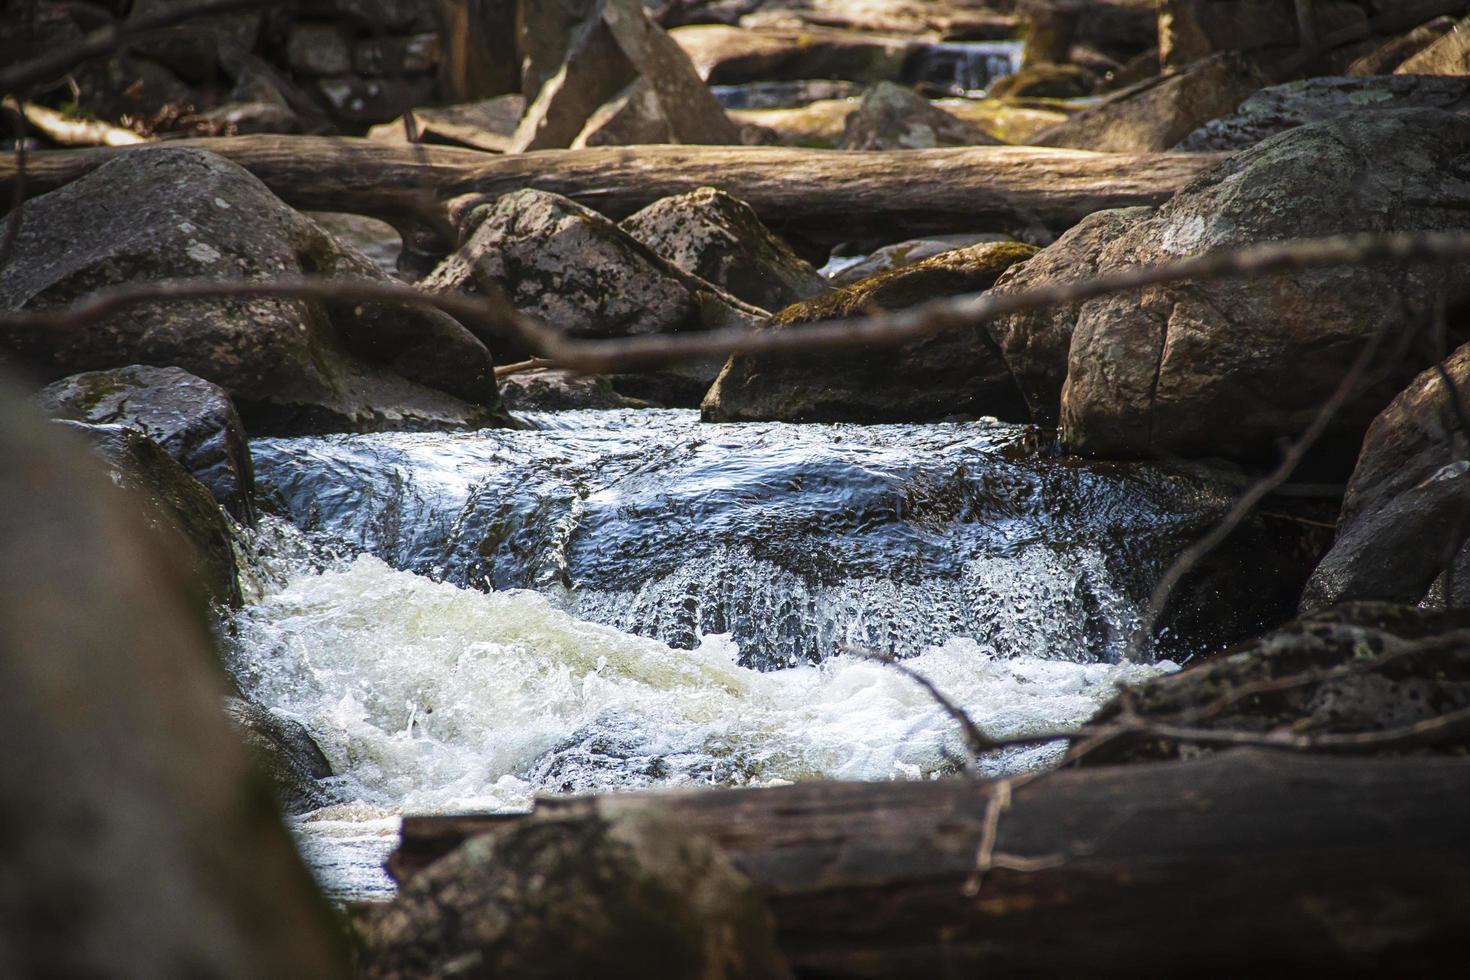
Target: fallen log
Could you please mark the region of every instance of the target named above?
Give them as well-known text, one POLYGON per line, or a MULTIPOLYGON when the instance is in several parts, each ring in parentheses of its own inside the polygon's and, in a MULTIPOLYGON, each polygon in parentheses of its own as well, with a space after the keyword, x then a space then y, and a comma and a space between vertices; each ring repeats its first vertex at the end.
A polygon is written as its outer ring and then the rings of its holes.
MULTIPOLYGON (((395 145, 344 137, 255 135, 172 142, 168 145, 210 149, 245 167, 288 203, 303 210, 351 212, 446 231, 465 209, 483 198, 532 187, 563 194, 618 220, 659 198, 713 185, 751 204, 768 226, 790 237, 825 247, 844 241, 890 241, 927 234, 1041 230, 1055 235, 1100 208, 1159 204, 1222 156, 1214 154, 1108 154, 1034 147, 969 147, 893 152, 852 152, 773 147, 667 145, 543 151, 502 157, 459 148, 395 145)), ((78 178, 128 147, 33 153, 25 164, 25 193, 40 194, 78 178)), ((15 161, 0 158, 0 201, 11 201, 16 179, 15 161)))
MULTIPOLYGON (((1437 971, 1463 958, 1470 907, 1470 761, 1417 757, 1352 761, 1245 749, 1192 762, 1057 771, 1034 781, 948 781, 866 784, 815 782, 770 789, 633 794, 540 801, 537 814, 610 816, 642 808, 655 808, 712 839, 765 894, 774 915, 780 946, 800 977, 964 976, 1405 975, 1437 971), (964 893, 991 820, 988 867, 972 897, 964 893)), ((389 870, 402 881, 473 835, 497 832, 536 815, 407 817, 389 870)))

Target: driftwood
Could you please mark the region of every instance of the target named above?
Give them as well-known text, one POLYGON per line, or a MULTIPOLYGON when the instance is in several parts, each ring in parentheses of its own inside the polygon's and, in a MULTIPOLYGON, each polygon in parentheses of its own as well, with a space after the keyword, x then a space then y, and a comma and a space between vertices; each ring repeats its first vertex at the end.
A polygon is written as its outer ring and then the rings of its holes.
MULTIPOLYGON (((894 152, 847 152, 778 147, 692 147, 668 145, 543 151, 503 157, 455 148, 389 145, 355 138, 257 135, 170 143, 212 150, 247 168, 288 203, 303 210, 344 211, 446 231, 466 208, 481 199, 530 186, 560 193, 619 220, 660 197, 714 185, 750 203, 772 229, 802 241, 827 246, 846 240, 893 240, 927 234, 1042 229, 1056 234, 1098 209, 1163 202, 1190 179, 1222 158, 1215 154, 1107 154, 1033 147, 970 147, 894 152)), ((26 194, 48 191, 86 174, 126 147, 34 153, 26 163, 26 194)), ((10 200, 17 174, 13 159, 0 160, 0 200, 10 200)))
MULTIPOLYGON (((768 896, 783 950, 801 977, 950 976, 1423 975, 1461 960, 1470 913, 1470 761, 1416 757, 1349 761, 1245 749, 1194 762, 1058 771, 1033 780, 855 784, 814 782, 779 788, 543 800, 537 812, 563 813, 658 808, 714 840, 768 896), (983 851, 986 868, 974 894, 964 892, 983 851)), ((497 831, 526 816, 407 817, 390 869, 401 881, 473 835, 497 831)))

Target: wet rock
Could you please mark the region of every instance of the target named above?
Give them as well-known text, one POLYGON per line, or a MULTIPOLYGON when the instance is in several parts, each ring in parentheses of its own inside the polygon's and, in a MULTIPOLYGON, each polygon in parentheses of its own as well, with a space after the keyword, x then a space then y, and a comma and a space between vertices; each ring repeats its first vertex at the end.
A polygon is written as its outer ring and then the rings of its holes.
POLYGON ((1092 94, 1096 86, 1096 78, 1091 72, 1077 65, 1065 64, 1038 64, 1028 66, 1015 73, 996 80, 989 88, 987 94, 992 98, 1054 98, 1061 99, 1085 97, 1092 94))
MULTIPOLYGON (((1072 339, 1081 308, 1080 304, 1066 304, 1000 318, 987 325, 990 338, 1007 365, 1035 423, 1049 427, 1057 425, 1072 339)), ((1101 251, 1130 227, 1153 213, 1148 207, 1106 210, 1089 216, 1027 262, 1006 270, 992 290, 998 295, 1028 291, 1032 289, 1088 278, 1096 274, 1101 251)))
MULTIPOLYGON (((465 147, 498 153, 510 153, 519 121, 525 109, 525 99, 521 95, 512 94, 460 105, 413 108, 412 114, 420 142, 465 147)), ((385 142, 405 143, 409 140, 402 117, 369 128, 368 138, 385 142)))
POLYGON ((250 750, 258 767, 268 775, 282 809, 286 814, 298 814, 337 802, 335 795, 323 788, 319 781, 332 777, 333 772, 330 764, 306 728, 297 722, 277 715, 260 705, 242 698, 230 696, 224 699, 224 710, 237 735, 250 750))
MULTIPOLYGON (((1463 612, 1446 613, 1384 603, 1350 603, 1309 616, 1235 648, 1227 655, 1201 662, 1175 674, 1153 678, 1127 691, 1128 704, 1144 721, 1224 731, 1306 737, 1380 732, 1411 725, 1470 705, 1470 620, 1463 612), (1285 679, 1299 676, 1303 683, 1278 684, 1285 679)), ((1104 765, 1196 757, 1226 747, 1201 740, 1136 734, 1114 738, 1083 757, 1083 765, 1104 765)), ((1470 745, 1462 734, 1445 740, 1426 741, 1414 750, 1463 754, 1470 745)), ((1124 702, 1116 699, 1099 711, 1090 724, 1105 724, 1118 719, 1124 702)))
POLYGON ((1117 152, 1148 152, 1169 149, 1205 122, 1232 113, 1246 98, 1270 82, 1267 72, 1242 55, 1226 52, 1108 95, 1100 103, 1033 137, 1035 145, 1117 152))
POLYGON ((210 603, 230 607, 239 606, 241 597, 232 532, 215 499, 183 466, 143 432, 126 426, 66 422, 60 424, 88 440, 97 456, 106 464, 112 483, 124 488, 143 504, 142 512, 149 526, 172 548, 186 558, 200 590, 210 603))
POLYGON ((1454 27, 1419 52, 1408 58, 1395 69, 1395 74, 1428 75, 1470 75, 1470 17, 1458 22, 1454 27))
MULTIPOLYGON (((1297 438, 1340 382, 1363 344, 1381 331, 1399 346, 1334 417, 1318 446, 1315 463, 1326 473, 1347 473, 1369 422, 1434 354, 1423 327, 1442 294, 1453 309, 1464 296, 1465 270, 1456 265, 1402 268, 1380 264, 1326 269, 1279 276, 1167 286, 1087 302, 1077 318, 1062 401, 1061 426, 1064 443, 1078 452, 1099 455, 1136 454, 1211 455, 1258 463, 1277 460, 1281 440, 1297 438)), ((1273 136, 1201 175, 1153 215, 1134 224, 1103 248, 1096 261, 1100 271, 1148 264, 1261 241, 1379 231, 1447 231, 1470 227, 1470 188, 1461 163, 1470 149, 1470 120, 1437 109, 1402 109, 1350 114, 1273 136)), ((1452 338, 1464 327, 1453 317, 1452 338)))
POLYGON ((905 267, 942 253, 977 244, 1014 241, 1010 236, 997 233, 973 233, 969 234, 940 235, 909 240, 882 247, 861 260, 829 276, 827 281, 834 286, 846 286, 882 273, 905 267))
MULTIPOLYGON (((931 420, 953 415, 991 415, 1012 420, 1025 418, 1025 406, 1004 364, 981 326, 945 332, 898 349, 861 353, 732 357, 705 398, 701 412, 707 421, 840 421, 885 422, 931 420)), ((1017 243, 994 243, 953 250, 782 310, 770 321, 768 329, 792 329, 803 323, 856 316, 872 309, 899 309, 938 297, 988 289, 1007 268, 1032 256, 1036 249, 1017 243)))
POLYGON ((74 433, 48 422, 9 392, 0 392, 0 606, 0 735, 12 747, 0 785, 0 808, 7 820, 6 869, 27 885, 0 890, 0 976, 170 976, 182 969, 208 976, 346 976, 337 929, 299 858, 263 783, 218 709, 226 685, 189 569, 145 525, 134 501, 120 494, 74 433))
MULTIPOLYGON (((1344 498, 1334 544, 1310 579, 1301 602, 1304 610, 1315 610, 1341 601, 1361 599, 1418 602, 1454 558, 1454 544, 1464 538, 1464 523, 1470 515, 1470 466, 1455 404, 1470 405, 1465 386, 1470 383, 1470 347, 1462 347, 1442 365, 1454 388, 1453 394, 1435 368, 1424 371, 1375 418, 1368 430, 1344 498)), ((1448 598, 1457 605, 1465 605, 1462 560, 1454 564, 1454 594, 1448 598)))
MULTIPOLYGON (((749 320, 759 313, 666 261, 608 219, 564 197, 537 190, 521 190, 474 209, 465 224, 467 236, 463 245, 419 284, 426 289, 471 292, 501 291, 518 310, 533 315, 576 337, 612 337, 702 329, 749 320)), ((506 346, 496 353, 507 361, 528 352, 506 346)))
POLYGON ((1470 79, 1411 75, 1387 75, 1378 77, 1318 77, 1264 89, 1245 100, 1233 114, 1211 121, 1193 132, 1174 148, 1187 151, 1232 151, 1251 146, 1265 138, 1294 127, 1332 118, 1345 112, 1414 107, 1437 108, 1463 115, 1470 114, 1470 79))
POLYGON ((1456 25, 1454 18, 1446 16, 1436 18, 1382 44, 1351 63, 1344 74, 1351 76, 1373 76, 1391 73, 1411 57, 1417 54, 1448 33, 1456 25))
POLYGON ((696 25, 674 29, 668 33, 690 58, 701 77, 711 85, 725 85, 759 81, 814 79, 842 79, 866 83, 900 78, 906 60, 917 47, 911 42, 850 31, 816 28, 800 30, 766 29, 756 30, 718 25, 696 25))
POLYGON ((825 291, 828 285, 811 265, 800 258, 784 241, 767 229, 748 205, 714 188, 703 188, 689 193, 661 199, 624 220, 618 227, 682 270, 725 289, 738 298, 767 310, 777 310, 825 291))
MULTIPOLYGON (((638 0, 608 0, 589 9, 570 32, 560 67, 550 72, 533 94, 515 137, 515 151, 584 145, 615 116, 621 116, 621 139, 658 133, 649 127, 666 126, 670 142, 697 144, 740 144, 740 134, 676 43, 649 19, 638 0), (587 126, 596 114, 596 121, 590 133, 587 126)), ((602 141, 612 142, 611 132, 602 141)))
POLYGON ((643 814, 604 815, 596 812, 565 817, 531 817, 502 834, 475 837, 404 884, 397 898, 365 925, 364 976, 380 980, 447 974, 467 978, 515 976, 531 980, 590 975, 686 978, 783 978, 791 975, 775 944, 770 912, 751 884, 707 838, 690 833, 666 818, 643 814))
MULTIPOLYGON (((82 331, 61 329, 0 334, 0 353, 43 384, 77 372, 140 364, 180 367, 229 391, 252 434, 397 428, 432 428, 493 424, 497 410, 491 359, 481 343, 454 321, 436 313, 353 303, 279 299, 225 299, 141 304, 119 312, 82 331)), ((301 274, 387 280, 365 256, 336 242, 317 225, 284 205, 247 171, 212 154, 194 149, 147 147, 125 154, 59 190, 28 201, 15 256, 0 272, 0 309, 57 309, 108 286, 189 277, 260 280, 301 274)))
POLYGON ((174 367, 159 368, 136 364, 125 368, 76 374, 50 385, 39 396, 42 407, 54 417, 93 424, 114 424, 136 429, 153 440, 214 496, 215 500, 244 525, 254 524, 253 473, 244 427, 227 393, 220 387, 174 367))
POLYGON ((557 370, 538 369, 516 372, 500 379, 503 402, 509 411, 557 411, 587 409, 654 408, 650 401, 628 397, 618 392, 609 378, 579 375, 557 370))
POLYGON ((848 116, 838 148, 852 150, 882 150, 928 148, 946 146, 999 145, 999 141, 983 130, 951 115, 910 89, 893 83, 883 82, 870 89, 865 95, 858 109, 848 116))

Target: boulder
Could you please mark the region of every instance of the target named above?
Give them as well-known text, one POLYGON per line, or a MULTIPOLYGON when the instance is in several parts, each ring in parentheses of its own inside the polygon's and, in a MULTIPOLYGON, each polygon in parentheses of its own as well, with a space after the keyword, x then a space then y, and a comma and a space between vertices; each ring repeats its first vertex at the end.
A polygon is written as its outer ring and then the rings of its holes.
MULTIPOLYGON (((511 150, 519 121, 525 109, 525 98, 518 94, 509 94, 467 104, 430 107, 416 107, 411 111, 420 142, 463 147, 497 153, 505 153, 511 150)), ((367 138, 384 142, 405 143, 409 140, 404 119, 400 118, 370 127, 367 138)))
POLYGON ((776 946, 770 913, 758 892, 709 839, 691 832, 668 817, 631 811, 620 815, 609 805, 610 815, 594 812, 565 817, 531 816, 504 833, 475 837, 403 884, 398 897, 364 924, 363 976, 376 980, 449 975, 466 978, 518 977, 535 980, 583 976, 686 978, 693 980, 781 980, 792 975, 776 946))
POLYGON ((1455 18, 1443 16, 1420 25, 1405 33, 1384 42, 1351 63, 1344 74, 1351 76, 1373 76, 1391 73, 1411 57, 1419 53, 1449 32, 1456 24, 1455 18))
POLYGON ((905 267, 942 253, 977 244, 1013 241, 1012 237, 999 233, 971 233, 969 234, 937 235, 926 238, 912 239, 884 246, 855 262, 830 275, 827 281, 832 286, 846 286, 885 272, 905 267))
POLYGON ((668 33, 686 54, 702 78, 712 85, 729 85, 749 82, 813 79, 841 79, 866 83, 898 79, 917 46, 913 42, 852 31, 821 28, 756 30, 713 24, 679 27, 668 33))
POLYGON ((1091 72, 1077 65, 1041 63, 1024 67, 1016 73, 997 79, 987 90, 987 95, 992 98, 1004 99, 1015 98, 1053 98, 1057 99, 1080 98, 1092 94, 1096 87, 1096 78, 1091 72))
POLYGON ((1470 464, 1467 460, 1466 433, 1461 432, 1454 399, 1459 398, 1463 411, 1470 407, 1470 347, 1461 347, 1442 366, 1455 388, 1452 393, 1435 367, 1423 372, 1379 414, 1368 429, 1358 460, 1347 487, 1333 545, 1313 574, 1301 599, 1306 612, 1344 601, 1362 599, 1419 602, 1447 565, 1453 565, 1454 594, 1446 598, 1458 605, 1468 605, 1463 556, 1457 563, 1452 549, 1463 540, 1470 515, 1470 464))
POLYGON ((588 409, 655 408, 652 402, 619 394, 609 378, 574 374, 564 371, 548 369, 533 369, 509 374, 499 380, 505 407, 512 412, 531 411, 558 411, 588 409))
MULTIPOLYGON (((1009 420, 1024 420, 1026 410, 1009 372, 981 325, 971 328, 947 331, 894 350, 770 356, 732 356, 706 397, 701 410, 706 421, 835 421, 888 422, 932 420, 954 415, 992 415, 1009 420)), ((871 309, 900 309, 938 297, 988 289, 1008 267, 1028 259, 1037 250, 1018 243, 986 243, 947 252, 785 309, 770 320, 769 329, 795 329, 804 323, 857 316, 871 309)))
MULTIPOLYGON (((1318 445, 1315 461, 1323 473, 1346 474, 1369 422, 1434 355, 1425 326, 1442 294, 1454 306, 1466 293, 1465 263, 1406 267, 1380 264, 1309 270, 1286 275, 1163 286, 1086 302, 1077 318, 1062 401, 1061 435, 1068 448, 1091 455, 1219 456, 1256 464, 1276 461, 1282 441, 1298 437, 1340 383, 1365 343, 1381 334, 1389 339, 1381 364, 1334 416, 1318 445)), ((1464 163, 1470 150, 1470 119, 1431 108, 1355 113, 1288 131, 1257 144, 1199 176, 1151 216, 1140 220, 1103 247, 1095 262, 1102 272, 1260 242, 1367 232, 1449 231, 1470 228, 1470 184, 1464 163)), ((1464 325, 1451 321, 1454 336, 1464 325)))
POLYGON ((74 433, 50 423, 7 390, 0 397, 0 618, 0 738, 12 747, 0 779, 0 809, 6 821, 6 873, 25 886, 0 888, 0 976, 64 976, 347 976, 344 950, 335 921, 299 858, 263 780, 219 709, 226 685, 191 571, 148 529, 135 501, 120 493, 74 433))
MULTIPOLYGON (((238 11, 201 18, 198 24, 181 23, 162 32, 157 32, 136 48, 139 52, 169 68, 191 82, 212 82, 220 63, 221 52, 229 50, 249 51, 253 48, 260 33, 263 17, 261 9, 243 9, 238 11)), ((128 11, 130 21, 150 16, 168 9, 197 5, 191 0, 133 0, 128 11)))
POLYGON ((292 26, 287 37, 286 62, 293 71, 310 75, 326 76, 348 74, 353 70, 353 54, 351 42, 337 24, 301 22, 292 26))
POLYGON ((660 199, 621 222, 619 228, 683 271, 721 287, 740 299, 767 310, 777 310, 825 291, 828 286, 814 268, 795 253, 790 246, 764 226, 750 206, 715 188, 702 188, 689 193, 660 199))
MULTIPOLYGON (((1253 51, 1265 49, 1297 49, 1301 47, 1294 3, 1278 0, 1161 0, 1159 11, 1159 36, 1162 61, 1165 69, 1180 68, 1224 51, 1253 51)), ((1359 0, 1312 0, 1311 7, 1318 38, 1342 35, 1360 38, 1368 35, 1368 11, 1359 0)))
MULTIPOLYGON (((1158 676, 1128 689, 1093 716, 1089 724, 1105 724, 1118 720, 1125 704, 1145 722, 1235 732, 1305 736, 1368 734, 1408 726, 1470 705, 1470 618, 1463 612, 1432 611, 1385 603, 1350 603, 1306 617, 1237 647, 1223 656, 1200 661, 1177 673, 1158 676), (1283 683, 1296 676, 1301 682, 1283 683)), ((1201 740, 1134 734, 1113 738, 1082 757, 1081 765, 1093 766, 1190 758, 1228 747, 1201 740)), ((1427 740, 1420 750, 1464 754, 1470 744, 1462 729, 1442 740, 1427 740)))
MULTIPOLYGON (((178 366, 227 390, 253 435, 392 428, 437 428, 494 424, 498 412, 490 354, 478 340, 452 319, 439 313, 358 303, 279 299, 223 299, 175 302, 159 301, 132 306, 82 330, 0 329, 0 356, 44 384, 73 373, 136 364, 178 366)), ((336 242, 315 223, 285 206, 245 169, 205 151, 150 145, 121 155, 72 183, 27 202, 14 257, 0 271, 0 310, 52 310, 107 287, 183 278, 270 280, 285 274, 387 281, 388 277, 361 254, 336 242)))
POLYGON ((320 781, 331 777, 333 772, 330 764, 306 728, 298 722, 275 714, 263 706, 240 697, 228 696, 223 701, 225 713, 238 737, 249 749, 258 768, 268 775, 281 809, 288 814, 299 814, 337 802, 337 797, 322 786, 320 781))
MULTIPOLYGON (((1000 318, 986 325, 991 341, 1000 354, 1025 401, 1032 421, 1041 426, 1057 426, 1071 343, 1082 305, 1066 304, 1000 318)), ((1140 207, 1100 211, 1089 216, 1027 262, 1007 269, 992 289, 997 296, 1088 278, 1097 273, 1100 254, 1107 245, 1152 213, 1152 209, 1140 207)))
POLYGON ((1419 52, 1409 57, 1395 69, 1395 74, 1430 75, 1461 75, 1470 74, 1470 17, 1456 23, 1452 28, 1419 52))
POLYGON ((847 117, 838 148, 850 150, 883 150, 928 148, 948 146, 996 145, 1001 142, 982 129, 949 114, 909 88, 883 81, 867 91, 857 110, 847 117))
POLYGON ((605 0, 586 11, 566 36, 565 52, 558 68, 547 74, 538 89, 524 88, 530 102, 512 143, 514 151, 588 145, 613 117, 621 117, 620 125, 602 138, 602 142, 633 138, 667 135, 665 142, 700 144, 740 144, 738 127, 728 118, 679 46, 649 18, 639 0, 605 0))
POLYGON ((254 525, 253 472, 244 427, 229 396, 222 388, 175 367, 159 368, 135 364, 124 368, 73 375, 44 388, 39 397, 42 407, 54 417, 93 424, 116 424, 141 431, 170 455, 243 525, 254 525))
POLYGON ((1318 77, 1263 89, 1244 101, 1233 114, 1208 122, 1185 138, 1174 148, 1186 151, 1233 151, 1245 148, 1275 134, 1300 125, 1330 119, 1343 113, 1396 108, 1422 107, 1437 108, 1463 115, 1470 114, 1470 79, 1413 75, 1389 75, 1374 77, 1318 77))
POLYGON ((1231 113, 1246 98, 1270 82, 1265 72, 1249 59, 1236 53, 1220 54, 1178 70, 1165 73, 1106 96, 1099 103, 1032 137, 1035 145, 1115 152, 1148 152, 1169 149, 1205 122, 1231 113))
MULTIPOLYGON (((575 337, 604 338, 697 330, 751 321, 761 313, 669 263, 605 217, 557 194, 528 189, 504 195, 491 204, 475 207, 464 221, 464 244, 419 284, 428 291, 502 292, 518 310, 531 314, 575 337)), ((507 361, 529 353, 505 343, 496 353, 507 361)))
POLYGON ((107 468, 112 484, 126 489, 140 505, 147 523, 169 547, 180 553, 193 571, 193 579, 209 603, 223 607, 238 607, 242 601, 232 529, 210 492, 187 472, 182 465, 140 430, 113 424, 67 423, 61 424, 84 437, 107 468))

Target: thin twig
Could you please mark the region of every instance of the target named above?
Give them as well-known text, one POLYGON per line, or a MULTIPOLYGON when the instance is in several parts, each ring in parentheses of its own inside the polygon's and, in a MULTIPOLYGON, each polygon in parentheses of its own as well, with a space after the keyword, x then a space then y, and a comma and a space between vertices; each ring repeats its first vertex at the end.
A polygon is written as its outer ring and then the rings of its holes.
POLYGON ((985 753, 1001 746, 998 742, 983 732, 964 709, 940 691, 934 683, 893 655, 866 647, 844 644, 839 647, 839 651, 887 665, 920 686, 948 715, 960 725, 970 754, 970 759, 966 768, 973 771, 975 762, 985 753))

